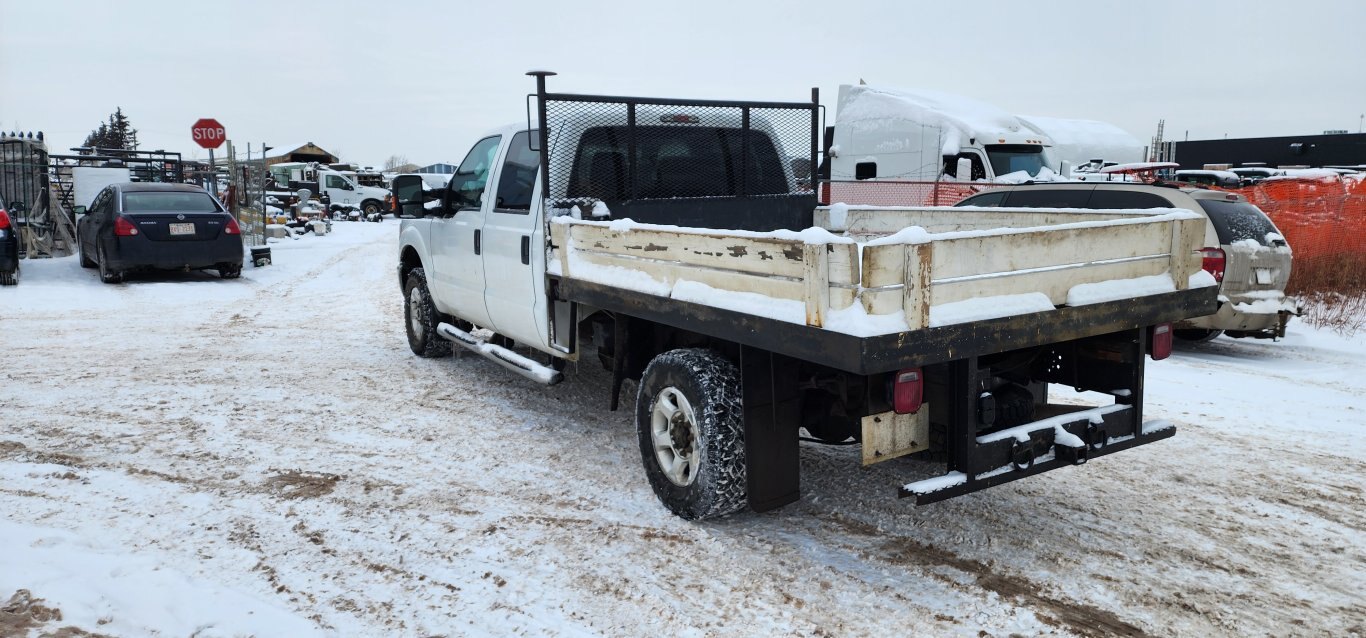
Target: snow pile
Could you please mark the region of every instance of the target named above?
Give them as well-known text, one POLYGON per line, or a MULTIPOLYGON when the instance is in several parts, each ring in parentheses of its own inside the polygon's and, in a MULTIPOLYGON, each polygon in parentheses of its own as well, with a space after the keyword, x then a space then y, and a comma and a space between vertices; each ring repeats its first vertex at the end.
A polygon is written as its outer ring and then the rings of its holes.
POLYGON ((1159 275, 1076 285, 1069 289, 1066 302, 1070 306, 1080 306, 1172 292, 1176 290, 1169 273, 1159 275))
POLYGON ((930 309, 929 325, 933 327, 1033 313, 1052 311, 1054 306, 1046 294, 1038 292, 1021 294, 979 297, 956 302, 932 305, 930 309))

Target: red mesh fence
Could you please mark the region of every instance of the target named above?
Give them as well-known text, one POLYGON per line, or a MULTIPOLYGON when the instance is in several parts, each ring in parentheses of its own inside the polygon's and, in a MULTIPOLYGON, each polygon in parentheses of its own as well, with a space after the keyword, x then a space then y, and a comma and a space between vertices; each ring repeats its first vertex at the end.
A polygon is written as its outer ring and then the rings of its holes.
POLYGON ((1357 294, 1366 290, 1366 174, 1307 178, 1275 178, 1234 191, 1243 195, 1268 214, 1283 234, 1294 253, 1294 264, 1288 289, 1295 293, 1330 293, 1357 294))
POLYGON ((1241 194, 1264 211, 1276 224, 1286 238, 1297 258, 1312 259, 1348 254, 1366 254, 1366 182, 1360 174, 1345 177, 1301 178, 1276 178, 1233 191, 1241 194))

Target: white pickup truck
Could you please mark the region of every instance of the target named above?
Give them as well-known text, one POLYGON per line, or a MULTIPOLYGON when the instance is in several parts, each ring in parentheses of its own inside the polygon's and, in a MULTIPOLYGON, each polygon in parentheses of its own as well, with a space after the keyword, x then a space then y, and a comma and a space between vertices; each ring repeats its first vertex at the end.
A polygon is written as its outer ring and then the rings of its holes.
POLYGON ((815 94, 811 103, 763 103, 551 94, 539 73, 535 125, 506 126, 477 141, 436 201, 418 185, 396 180, 395 191, 403 215, 397 273, 405 299, 409 346, 421 357, 443 356, 458 344, 538 383, 559 383, 564 362, 592 355, 614 374, 610 405, 615 410, 624 380, 635 380, 635 419, 644 472, 662 504, 687 520, 774 509, 799 498, 800 442, 857 443, 864 465, 908 455, 945 465, 942 475, 897 486, 920 504, 935 502, 1173 436, 1171 423, 1142 420, 1145 357, 1164 358, 1171 350, 1170 322, 1211 313, 1217 305, 1213 278, 1200 269, 1204 218, 1184 210, 1087 211, 817 206, 813 185, 792 178, 793 157, 814 163, 819 126, 815 94), (1107 398, 1092 407, 1049 403, 1049 383, 1099 392, 1107 398))

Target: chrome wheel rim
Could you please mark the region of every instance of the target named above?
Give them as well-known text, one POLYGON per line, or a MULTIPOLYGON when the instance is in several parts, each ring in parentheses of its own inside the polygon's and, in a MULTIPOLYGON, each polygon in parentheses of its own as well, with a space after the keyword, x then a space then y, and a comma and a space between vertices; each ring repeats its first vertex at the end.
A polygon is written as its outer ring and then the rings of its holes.
POLYGON ((422 301, 421 293, 419 288, 413 288, 410 294, 408 307, 409 311, 409 316, 410 330, 415 337, 420 340, 424 337, 425 329, 421 319, 422 301))
POLYGON ((689 401, 677 388, 670 386, 663 389, 656 395, 651 416, 651 434, 653 446, 659 467, 668 480, 679 487, 687 487, 695 481, 698 464, 697 424, 694 411, 689 401))

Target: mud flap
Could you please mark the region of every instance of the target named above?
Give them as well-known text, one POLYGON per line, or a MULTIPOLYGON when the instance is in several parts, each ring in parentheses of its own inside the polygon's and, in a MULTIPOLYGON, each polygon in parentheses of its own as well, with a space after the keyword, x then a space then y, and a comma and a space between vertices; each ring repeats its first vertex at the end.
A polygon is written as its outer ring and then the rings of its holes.
POLYGON ((769 511, 797 501, 800 496, 800 465, 799 450, 800 396, 798 392, 797 365, 784 364, 783 357, 760 349, 741 346, 740 361, 743 410, 745 426, 746 469, 749 506, 756 512, 769 511))

